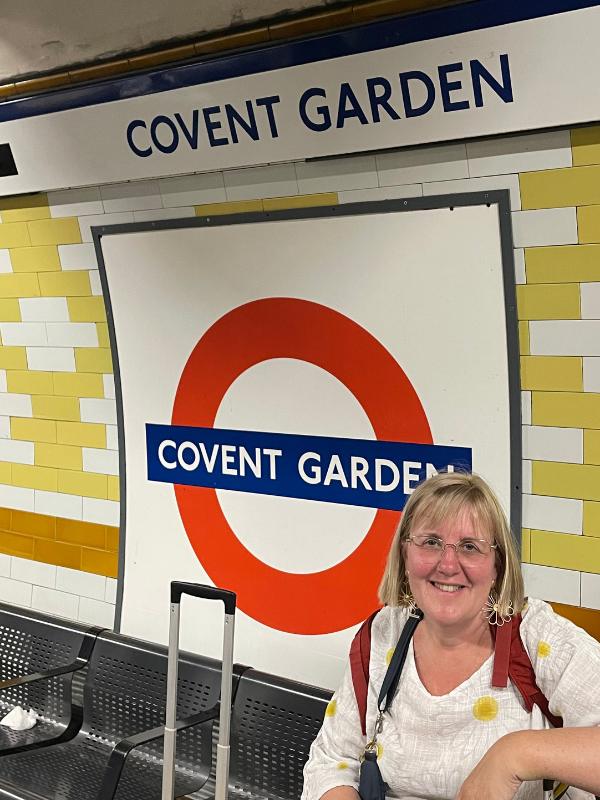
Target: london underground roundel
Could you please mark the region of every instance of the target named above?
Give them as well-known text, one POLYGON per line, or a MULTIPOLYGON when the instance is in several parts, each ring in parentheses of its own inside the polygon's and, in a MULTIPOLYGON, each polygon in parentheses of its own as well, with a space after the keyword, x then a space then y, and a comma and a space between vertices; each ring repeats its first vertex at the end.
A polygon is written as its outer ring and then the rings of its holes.
MULTIPOLYGON (((356 398, 369 419, 378 440, 432 444, 432 436, 424 409, 410 381, 392 355, 365 329, 341 313, 318 303, 291 298, 268 298, 245 303, 222 316, 202 336, 189 357, 178 385, 172 413, 172 425, 213 427, 222 398, 239 375, 260 362, 277 358, 298 359, 315 365, 335 376, 356 398)), ((351 554, 330 568, 308 574, 289 573, 270 566, 254 556, 239 539, 222 512, 215 489, 176 484, 175 492, 181 518, 193 549, 214 584, 237 591, 239 608, 252 618, 273 629, 299 634, 324 634, 348 628, 364 619, 377 605, 377 589, 399 512, 379 509, 365 537, 351 554)))

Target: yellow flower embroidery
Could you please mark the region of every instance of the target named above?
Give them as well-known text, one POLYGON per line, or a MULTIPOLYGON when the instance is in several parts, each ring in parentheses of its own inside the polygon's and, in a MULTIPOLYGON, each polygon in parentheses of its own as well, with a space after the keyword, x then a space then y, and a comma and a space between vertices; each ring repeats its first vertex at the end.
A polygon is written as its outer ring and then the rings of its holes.
POLYGON ((551 652, 551 645, 544 641, 539 641, 537 651, 539 657, 544 658, 549 656, 551 652))
POLYGON ((339 770, 343 770, 348 769, 348 764, 345 762, 340 762, 336 765, 339 770))
POLYGON ((393 647, 388 650, 386 654, 386 658, 385 660, 388 667, 390 663, 392 658, 395 651, 395 647, 393 647))
POLYGON ((475 701, 473 708, 473 716, 478 720, 484 722, 489 722, 496 718, 498 711, 498 703, 492 696, 484 696, 475 701))
POLYGON ((325 715, 327 717, 331 717, 335 715, 337 708, 337 703, 336 699, 332 699, 328 704, 326 708, 325 715))
POLYGON ((379 742, 377 742, 377 757, 379 760, 382 756, 384 751, 383 745, 379 742))

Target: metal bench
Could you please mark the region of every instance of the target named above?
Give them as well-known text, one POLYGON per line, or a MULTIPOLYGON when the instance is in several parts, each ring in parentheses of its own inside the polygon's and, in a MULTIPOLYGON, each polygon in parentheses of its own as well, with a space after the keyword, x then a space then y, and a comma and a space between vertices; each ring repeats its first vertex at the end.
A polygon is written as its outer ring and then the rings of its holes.
MULTIPOLYGON (((113 800, 160 800, 167 664, 166 648, 111 633, 99 635, 91 659, 84 689, 83 723, 79 732, 72 740, 33 752, 7 756, 0 760, 0 797, 28 800, 113 800)), ((209 776, 211 765, 212 722, 218 715, 218 700, 220 685, 220 662, 182 652, 179 663, 178 700, 178 726, 176 772, 176 796, 190 794, 203 786, 209 776)), ((236 667, 234 677, 238 676, 244 667, 236 667)))
POLYGON ((16 706, 35 710, 39 720, 35 727, 27 731, 15 731, 0 725, 0 757, 69 740, 78 732, 82 722, 82 707, 72 699, 73 677, 86 667, 100 628, 51 617, 31 610, 0 603, 0 719, 16 706))

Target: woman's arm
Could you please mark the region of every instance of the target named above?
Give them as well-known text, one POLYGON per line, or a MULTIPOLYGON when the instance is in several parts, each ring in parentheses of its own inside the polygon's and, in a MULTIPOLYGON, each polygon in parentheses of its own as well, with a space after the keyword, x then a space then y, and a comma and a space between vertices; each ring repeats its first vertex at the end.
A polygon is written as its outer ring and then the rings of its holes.
POLYGON ((348 786, 340 786, 329 790, 321 796, 320 800, 359 800, 359 794, 355 788, 348 786))

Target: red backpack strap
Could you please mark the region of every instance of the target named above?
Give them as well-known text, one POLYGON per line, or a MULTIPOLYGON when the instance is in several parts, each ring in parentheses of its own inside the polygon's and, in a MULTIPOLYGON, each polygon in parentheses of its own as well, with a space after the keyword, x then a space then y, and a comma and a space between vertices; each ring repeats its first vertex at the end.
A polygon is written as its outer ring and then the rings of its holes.
POLYGON ((355 636, 350 647, 350 662, 352 681, 359 713, 362 734, 366 736, 366 725, 367 703, 371 641, 371 630, 373 621, 379 609, 362 623, 355 636))

